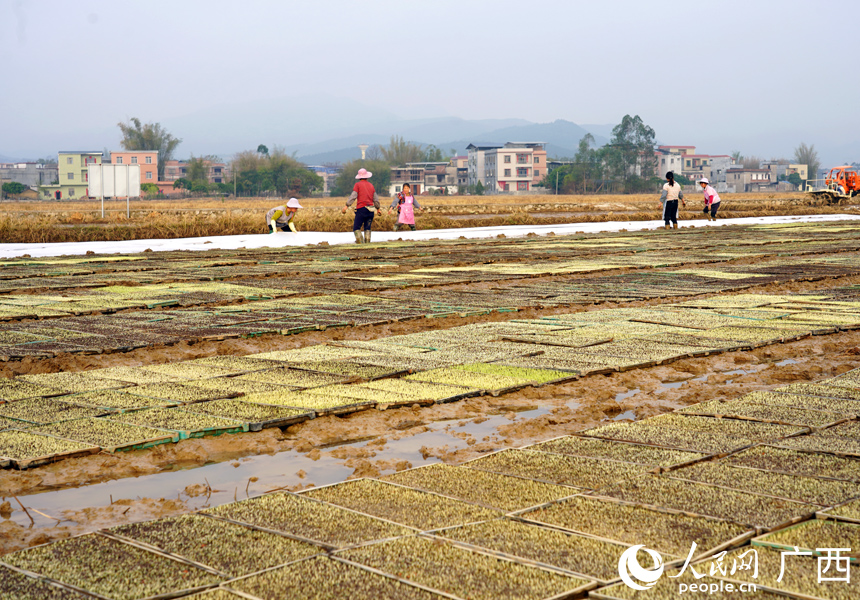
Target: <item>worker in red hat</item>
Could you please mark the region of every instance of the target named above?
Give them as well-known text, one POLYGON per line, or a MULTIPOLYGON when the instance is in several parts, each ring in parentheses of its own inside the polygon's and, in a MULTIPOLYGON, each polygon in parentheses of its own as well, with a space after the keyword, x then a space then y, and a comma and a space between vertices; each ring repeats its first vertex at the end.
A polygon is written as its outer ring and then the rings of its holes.
POLYGON ((355 178, 357 182, 342 211, 345 215, 347 208, 356 201, 355 217, 353 227, 356 243, 370 243, 372 222, 376 212, 380 207, 379 197, 373 185, 368 180, 372 177, 372 173, 361 167, 355 178))

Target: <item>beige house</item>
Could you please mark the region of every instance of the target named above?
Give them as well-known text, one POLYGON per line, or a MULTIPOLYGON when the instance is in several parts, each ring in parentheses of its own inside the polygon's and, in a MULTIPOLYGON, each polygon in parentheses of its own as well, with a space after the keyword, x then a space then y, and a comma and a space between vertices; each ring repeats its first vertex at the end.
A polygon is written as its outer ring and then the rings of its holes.
POLYGON ((530 192, 547 174, 547 155, 544 142, 508 142, 503 147, 486 150, 484 154, 484 173, 483 182, 486 192, 490 194, 509 192, 530 192))
POLYGON ((765 191, 770 187, 772 182, 770 169, 747 169, 739 167, 737 168, 731 168, 727 170, 727 184, 734 187, 735 192, 746 192, 765 191))

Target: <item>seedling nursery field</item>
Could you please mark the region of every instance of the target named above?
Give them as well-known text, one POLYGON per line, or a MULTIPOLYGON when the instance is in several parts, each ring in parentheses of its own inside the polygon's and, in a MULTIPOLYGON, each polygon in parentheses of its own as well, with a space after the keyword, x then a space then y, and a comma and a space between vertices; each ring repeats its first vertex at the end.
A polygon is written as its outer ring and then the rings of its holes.
MULTIPOLYGON (((837 578, 856 563, 860 526, 860 229, 851 221, 834 221, 747 225, 694 229, 287 248, 3 259, 0 281, 0 598, 195 598, 209 600, 351 597, 428 599, 675 598, 681 586, 711 585, 704 597, 737 597, 727 590, 754 583, 756 598, 860 598, 857 578, 837 578), (649 590, 636 591, 620 579, 621 554, 637 544, 660 555, 665 573, 649 590), (831 564, 833 581, 819 582, 822 555, 849 547, 831 564), (758 570, 735 568, 755 552, 758 570)), ((633 555, 645 567, 652 563, 644 549, 633 555)))

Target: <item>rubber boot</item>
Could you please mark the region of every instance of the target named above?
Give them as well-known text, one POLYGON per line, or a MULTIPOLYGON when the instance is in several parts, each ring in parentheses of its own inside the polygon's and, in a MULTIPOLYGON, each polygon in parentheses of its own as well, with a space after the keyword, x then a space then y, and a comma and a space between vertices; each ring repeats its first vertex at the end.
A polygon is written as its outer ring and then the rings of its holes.
POLYGON ((670 230, 670 225, 668 224, 666 224, 664 228, 668 230, 669 228, 670 230))
POLYGON ((678 229, 678 223, 677 222, 673 223, 673 229, 678 229))
POLYGON ((359 230, 355 230, 354 232, 356 243, 360 244, 364 242, 363 241, 362 232, 359 230))
POLYGON ((370 230, 366 230, 365 232, 364 230, 364 242, 366 243, 370 243, 371 241, 371 232, 370 230))

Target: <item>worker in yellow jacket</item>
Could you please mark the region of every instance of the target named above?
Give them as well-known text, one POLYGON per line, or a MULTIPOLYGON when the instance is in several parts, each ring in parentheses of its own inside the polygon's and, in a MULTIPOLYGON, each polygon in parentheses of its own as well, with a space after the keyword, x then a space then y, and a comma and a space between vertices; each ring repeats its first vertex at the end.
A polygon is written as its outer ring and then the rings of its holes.
POLYGON ((290 198, 286 205, 273 208, 268 211, 266 215, 266 221, 269 226, 269 233, 273 234, 279 229, 282 231, 290 230, 297 233, 297 230, 293 220, 298 209, 303 208, 296 198, 290 198))

